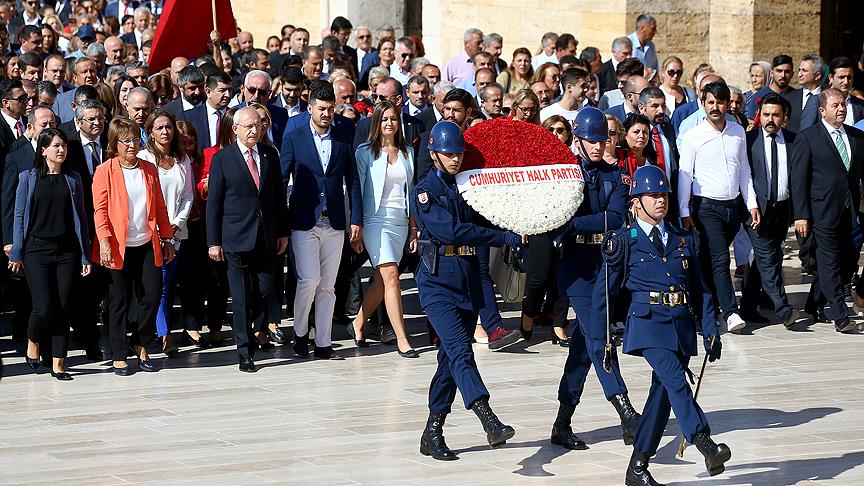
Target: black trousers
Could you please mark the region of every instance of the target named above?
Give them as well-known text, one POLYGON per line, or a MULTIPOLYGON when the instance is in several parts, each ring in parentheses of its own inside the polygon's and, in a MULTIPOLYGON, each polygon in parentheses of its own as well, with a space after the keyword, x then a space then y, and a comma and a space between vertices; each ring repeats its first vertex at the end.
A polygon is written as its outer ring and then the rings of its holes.
POLYGON ((99 345, 100 333, 98 325, 102 309, 102 305, 106 297, 109 278, 108 271, 103 267, 94 264, 89 276, 77 280, 73 290, 73 296, 71 304, 72 320, 72 326, 80 342, 84 345, 85 349, 99 345))
POLYGON ((128 345, 148 347, 155 339, 156 329, 156 316, 162 292, 162 276, 161 267, 157 267, 154 262, 154 250, 151 241, 149 241, 141 246, 126 248, 123 268, 118 270, 109 269, 108 300, 109 324, 108 329, 113 359, 117 361, 123 361, 127 355, 128 345), (127 345, 127 335, 131 331, 131 337, 127 345))
POLYGON ((846 317, 848 312, 844 297, 843 282, 848 280, 857 261, 857 257, 854 253, 851 235, 851 212, 846 211, 837 226, 813 226, 811 231, 816 259, 816 276, 811 285, 807 300, 805 304, 805 311, 810 312, 827 304, 826 315, 828 319, 835 320, 846 317))
POLYGON ((753 249, 756 272, 751 268, 746 284, 742 292, 742 303, 746 301, 754 310, 759 300, 760 287, 771 300, 775 314, 782 318, 793 311, 789 305, 782 277, 783 247, 788 226, 789 200, 779 202, 774 206, 768 208, 762 218, 762 223, 758 229, 745 225, 753 249))
POLYGON ((204 222, 200 220, 188 221, 189 237, 182 242, 181 251, 184 255, 176 270, 176 281, 180 289, 181 307, 185 329, 199 331, 205 321, 209 331, 220 330, 227 316, 228 285, 227 268, 225 262, 215 262, 209 258, 204 229, 204 222))
POLYGON ((78 279, 81 269, 81 253, 77 241, 60 241, 43 239, 30 236, 25 243, 24 270, 28 283, 32 289, 32 312, 30 316, 27 333, 29 340, 38 343, 49 336, 51 337, 51 351, 54 358, 66 358, 70 314, 69 310, 73 287, 78 279))
POLYGON ((267 310, 268 299, 273 287, 277 257, 274 250, 266 247, 261 229, 259 231, 255 248, 247 252, 224 252, 227 261, 229 286, 232 299, 232 309, 233 317, 232 326, 239 355, 245 358, 254 358, 254 346, 249 342, 253 332, 261 330, 264 314, 267 310))
POLYGON ((730 314, 739 312, 730 272, 731 258, 729 252, 729 247, 740 229, 743 222, 741 217, 743 206, 739 199, 728 201, 716 201, 708 198, 694 197, 692 214, 699 236, 699 257, 703 269, 710 269, 710 279, 706 274, 706 280, 709 287, 714 293, 716 301, 722 312, 722 319, 725 320, 730 314))
POLYGON ((556 269, 558 257, 551 237, 548 233, 529 237, 527 248, 526 271, 526 282, 525 295, 523 301, 523 311, 527 316, 536 317, 543 312, 554 312, 554 326, 559 327, 566 327, 569 302, 566 295, 560 295, 558 288, 556 269))

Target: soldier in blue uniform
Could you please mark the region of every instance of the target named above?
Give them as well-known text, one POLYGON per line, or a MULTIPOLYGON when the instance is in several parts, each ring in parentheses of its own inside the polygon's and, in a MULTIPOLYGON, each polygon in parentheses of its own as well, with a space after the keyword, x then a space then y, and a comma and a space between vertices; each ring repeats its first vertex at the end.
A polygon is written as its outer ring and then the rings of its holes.
POLYGON ((583 200, 570 222, 558 230, 555 241, 560 247, 561 258, 557 267, 559 289, 567 295, 579 321, 570 339, 569 353, 558 391, 559 409, 551 433, 551 443, 575 450, 588 449, 587 445, 574 434, 571 425, 571 418, 580 400, 586 378, 593 364, 607 399, 611 401, 619 415, 625 444, 631 445, 639 416, 629 401, 627 388, 621 375, 617 359, 613 357, 609 373, 602 368, 605 343, 605 332, 591 332, 591 295, 602 264, 601 243, 605 231, 621 228, 625 221, 630 178, 625 171, 604 161, 602 157, 608 137, 608 125, 604 114, 596 108, 586 106, 576 116, 573 132, 579 151, 579 158, 585 183, 583 200))
POLYGON ((668 210, 670 189, 664 173, 657 166, 644 166, 636 170, 633 177, 635 183, 630 192, 636 216, 634 223, 611 234, 604 244, 604 274, 608 271, 608 287, 604 276, 598 278, 593 293, 592 325, 599 334, 607 312, 607 291, 609 303, 614 303, 623 288, 630 292, 631 300, 627 314, 623 346, 623 353, 644 357, 653 369, 651 388, 635 436, 634 448, 625 479, 626 486, 658 486, 648 471, 648 461, 656 452, 669 418, 670 409, 674 411, 679 427, 687 441, 693 443, 703 455, 710 475, 720 474, 725 468, 724 463, 732 457, 726 444, 717 444, 711 439, 708 421, 693 396, 685 376, 690 357, 697 355, 697 330, 700 322, 706 352, 711 362, 720 358, 721 346, 711 294, 704 282, 691 234, 664 222, 668 210))
POLYGON ((496 448, 514 435, 514 429, 501 423, 489 406, 489 394, 480 376, 471 345, 471 341, 479 309, 483 303, 477 247, 519 245, 520 237, 513 233, 478 226, 472 223, 472 211, 458 193, 454 177, 460 168, 464 151, 464 141, 459 125, 449 121, 441 121, 434 126, 429 135, 429 151, 435 166, 412 190, 411 209, 420 232, 418 240, 421 259, 415 275, 421 305, 440 340, 437 370, 431 381, 429 395, 429 417, 420 442, 420 452, 437 460, 454 460, 458 458, 446 445, 442 430, 446 415, 450 412, 458 388, 467 409, 473 410, 482 423, 489 445, 496 448))

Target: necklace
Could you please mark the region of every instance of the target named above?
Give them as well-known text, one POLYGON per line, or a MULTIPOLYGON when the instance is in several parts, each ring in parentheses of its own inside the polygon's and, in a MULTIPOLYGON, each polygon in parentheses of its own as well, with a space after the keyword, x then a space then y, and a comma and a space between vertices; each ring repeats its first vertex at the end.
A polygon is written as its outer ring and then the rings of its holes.
POLYGON ((121 161, 119 164, 123 169, 131 170, 136 169, 139 167, 139 164, 136 158, 136 163, 135 161, 134 165, 128 166, 124 165, 121 161))

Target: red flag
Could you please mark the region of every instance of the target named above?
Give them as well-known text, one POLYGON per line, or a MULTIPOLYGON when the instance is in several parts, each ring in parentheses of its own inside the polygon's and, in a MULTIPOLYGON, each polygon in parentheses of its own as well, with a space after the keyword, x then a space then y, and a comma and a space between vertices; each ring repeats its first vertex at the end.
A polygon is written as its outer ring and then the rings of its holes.
MULTIPOLYGON (((155 34, 148 64, 152 73, 169 66, 172 59, 176 57, 195 57, 205 52, 210 33, 213 29, 213 0, 167 0, 155 34)), ((218 27, 221 39, 224 41, 237 36, 236 23, 229 0, 215 0, 218 27)))

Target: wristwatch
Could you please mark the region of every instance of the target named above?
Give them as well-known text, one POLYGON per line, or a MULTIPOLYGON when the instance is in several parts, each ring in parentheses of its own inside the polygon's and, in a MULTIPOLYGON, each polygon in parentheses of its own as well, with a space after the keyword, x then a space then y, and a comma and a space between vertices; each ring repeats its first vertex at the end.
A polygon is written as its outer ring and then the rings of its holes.
POLYGON ((169 244, 173 246, 176 244, 176 240, 173 238, 167 238, 165 239, 161 239, 161 242, 164 244, 169 244))

